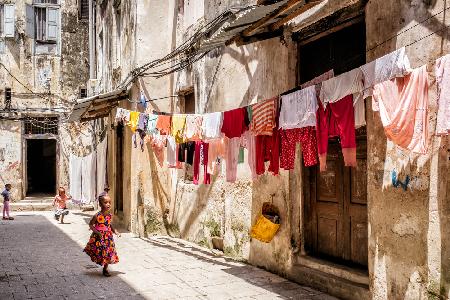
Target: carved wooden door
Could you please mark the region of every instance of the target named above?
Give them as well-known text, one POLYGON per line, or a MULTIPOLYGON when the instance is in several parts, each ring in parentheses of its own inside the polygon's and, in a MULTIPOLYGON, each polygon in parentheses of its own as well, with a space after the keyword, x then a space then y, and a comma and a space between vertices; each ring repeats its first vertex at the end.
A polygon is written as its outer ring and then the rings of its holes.
POLYGON ((343 262, 348 262, 367 267, 367 250, 368 244, 367 235, 367 179, 366 156, 366 137, 362 136, 357 139, 357 168, 345 168, 340 143, 335 139, 330 139, 328 148, 327 171, 320 173, 318 167, 306 168, 305 212, 306 244, 306 250, 312 255, 343 262))

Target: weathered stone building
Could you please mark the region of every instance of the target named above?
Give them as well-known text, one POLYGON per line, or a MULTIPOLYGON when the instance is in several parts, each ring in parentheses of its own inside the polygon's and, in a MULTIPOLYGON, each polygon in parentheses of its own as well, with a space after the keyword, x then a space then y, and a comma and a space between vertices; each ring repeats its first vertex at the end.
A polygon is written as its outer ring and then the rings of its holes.
MULTIPOLYGON (((396 1, 325 0, 321 1, 305 1, 307 6, 284 13, 276 9, 264 11, 260 18, 279 16, 276 22, 252 20, 247 30, 217 45, 203 57, 182 70, 159 78, 143 75, 135 78, 129 88, 129 99, 120 102, 121 107, 137 111, 141 92, 149 100, 147 111, 199 113, 222 111, 249 104, 278 95, 331 69, 338 75, 404 46, 414 68, 426 64, 430 75, 430 118, 429 128, 432 145, 427 155, 416 155, 400 149, 386 139, 379 115, 372 111, 370 98, 366 102, 367 126, 358 131, 358 168, 352 169, 343 167, 342 154, 330 144, 329 170, 321 175, 316 168, 304 168, 298 154, 295 170, 275 176, 266 174, 253 182, 247 163, 238 165, 238 181, 233 184, 226 182, 223 174, 213 178, 210 185, 193 185, 188 170, 160 168, 150 146, 143 151, 132 146, 132 133, 128 128, 114 125, 115 109, 110 112, 108 138, 108 180, 112 190, 115 212, 122 223, 135 233, 141 235, 163 232, 210 246, 212 236, 223 237, 225 253, 341 297, 357 299, 430 299, 450 297, 450 239, 447 233, 450 227, 448 138, 433 136, 436 117, 436 87, 433 74, 435 60, 450 51, 446 1, 396 1), (265 244, 249 238, 249 229, 259 215, 263 203, 272 201, 280 210, 282 223, 279 231, 271 243, 265 244), (391 177, 394 170, 402 179, 409 175, 411 181, 406 191, 392 185, 391 177), (259 33, 256 24, 265 28, 259 33)), ((132 70, 166 55, 189 38, 197 30, 231 7, 254 5, 257 1, 196 1, 190 0, 152 1, 104 1, 96 2, 97 91, 106 93, 121 85, 114 95, 122 93, 123 83, 132 70)), ((282 1, 284 5, 291 6, 304 1, 282 1)), ((209 37, 214 38, 215 28, 209 37)))
POLYGON ((81 93, 85 93, 88 77, 88 38, 87 1, 35 0, 3 1, 0 5, 1 32, 0 43, 0 83, 2 81, 0 107, 0 184, 13 183, 13 200, 19 200, 32 193, 54 193, 58 185, 68 185, 68 154, 73 151, 72 136, 76 144, 82 143, 78 136, 81 130, 88 132, 77 126, 69 126, 62 123, 66 119, 75 99, 79 98, 81 93))

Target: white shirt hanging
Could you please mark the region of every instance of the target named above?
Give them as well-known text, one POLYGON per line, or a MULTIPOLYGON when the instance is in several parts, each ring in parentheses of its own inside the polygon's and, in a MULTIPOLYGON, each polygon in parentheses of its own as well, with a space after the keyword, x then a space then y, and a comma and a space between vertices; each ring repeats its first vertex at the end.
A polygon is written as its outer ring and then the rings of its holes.
POLYGON ((279 120, 279 128, 286 129, 301 128, 311 126, 316 126, 316 112, 318 107, 316 90, 315 86, 311 86, 304 89, 296 91, 287 95, 281 96, 282 102, 279 120))

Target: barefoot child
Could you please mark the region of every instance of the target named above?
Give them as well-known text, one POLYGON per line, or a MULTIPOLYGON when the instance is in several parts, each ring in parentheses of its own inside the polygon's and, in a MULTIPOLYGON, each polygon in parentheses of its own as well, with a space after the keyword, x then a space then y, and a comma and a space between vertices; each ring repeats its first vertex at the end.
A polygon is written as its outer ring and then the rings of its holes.
POLYGON ((110 274, 108 271, 108 265, 118 263, 119 259, 116 252, 115 245, 113 237, 113 233, 120 237, 119 232, 112 227, 112 216, 110 212, 111 200, 107 194, 103 196, 99 196, 99 203, 101 210, 93 216, 89 224, 90 228, 93 232, 84 250, 85 253, 90 256, 92 261, 102 266, 103 266, 103 275, 109 278, 110 274))
POLYGON ((11 195, 10 191, 12 187, 11 184, 6 184, 5 186, 5 190, 0 194, 2 195, 4 199, 3 206, 3 220, 14 220, 14 218, 12 217, 10 217, 9 210, 9 205, 11 197, 11 195))
POLYGON ((58 221, 61 217, 61 224, 65 223, 64 222, 64 216, 68 214, 69 214, 69 210, 68 210, 66 205, 66 201, 70 200, 72 198, 67 196, 64 188, 60 187, 58 190, 58 195, 54 197, 53 205, 55 208, 55 219, 58 221))

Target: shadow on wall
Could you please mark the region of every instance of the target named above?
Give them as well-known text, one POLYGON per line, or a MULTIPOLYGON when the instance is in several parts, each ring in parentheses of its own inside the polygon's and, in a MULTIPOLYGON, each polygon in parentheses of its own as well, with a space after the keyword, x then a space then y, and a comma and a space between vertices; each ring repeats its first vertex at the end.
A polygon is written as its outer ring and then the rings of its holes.
MULTIPOLYGON (((206 209, 208 202, 210 198, 211 191, 213 190, 215 185, 217 181, 217 176, 211 176, 211 183, 206 185, 207 184, 200 184, 196 191, 196 196, 195 200, 191 204, 191 209, 188 216, 184 226, 180 230, 180 236, 183 238, 187 238, 192 227, 202 214, 202 212, 206 209)), ((178 219, 178 212, 174 212, 174 220, 178 219)), ((174 202, 177 198, 176 196, 174 202)))
MULTIPOLYGON (((157 170, 160 169, 159 163, 157 162, 153 151, 149 145, 147 145, 147 149, 148 153, 150 169, 150 174, 153 198, 154 202, 154 207, 157 208, 159 207, 161 215, 164 218, 166 210, 167 210, 170 202, 170 196, 164 188, 164 184, 161 181, 160 172, 157 170)), ((166 230, 168 233, 168 229, 166 226, 166 230)), ((146 222, 150 222, 147 219, 146 222)))

